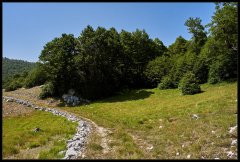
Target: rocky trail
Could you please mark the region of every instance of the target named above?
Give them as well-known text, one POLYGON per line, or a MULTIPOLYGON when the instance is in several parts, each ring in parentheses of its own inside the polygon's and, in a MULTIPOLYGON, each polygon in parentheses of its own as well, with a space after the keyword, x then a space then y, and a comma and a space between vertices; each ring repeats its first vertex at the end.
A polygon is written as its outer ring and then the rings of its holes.
POLYGON ((54 115, 65 117, 70 121, 79 123, 76 129, 76 132, 72 139, 67 140, 67 146, 64 158, 62 159, 72 159, 83 158, 85 157, 84 152, 86 148, 87 143, 89 135, 94 131, 98 132, 97 133, 101 138, 101 145, 103 149, 103 154, 104 154, 109 152, 108 141, 107 137, 108 135, 111 131, 105 128, 99 126, 95 123, 89 119, 83 118, 84 117, 79 117, 73 114, 63 110, 61 110, 57 108, 50 108, 38 106, 28 101, 17 98, 11 97, 3 96, 3 101, 8 102, 16 103, 22 105, 26 107, 32 108, 36 110, 44 111, 52 113, 54 115))

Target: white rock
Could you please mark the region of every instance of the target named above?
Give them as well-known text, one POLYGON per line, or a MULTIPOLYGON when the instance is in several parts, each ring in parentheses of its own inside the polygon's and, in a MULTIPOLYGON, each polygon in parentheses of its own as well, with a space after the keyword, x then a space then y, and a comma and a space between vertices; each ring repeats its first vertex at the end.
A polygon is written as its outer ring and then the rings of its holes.
POLYGON ((231 133, 231 134, 237 129, 237 125, 233 127, 230 127, 229 133, 231 133))
POLYGON ((187 155, 187 159, 190 159, 191 155, 187 155))
POLYGON ((162 127, 164 126, 159 126, 160 129, 164 128, 162 127))
POLYGON ((153 148, 153 146, 149 146, 148 148, 147 146, 147 150, 152 150, 153 148))
POLYGON ((234 154, 232 151, 228 151, 227 154, 228 157, 231 158, 235 155, 234 154))
POLYGON ((232 139, 231 145, 236 145, 237 143, 237 139, 233 140, 232 139))
POLYGON ((192 118, 197 120, 199 117, 197 114, 193 114, 192 118))
POLYGON ((180 155, 178 151, 176 154, 176 156, 179 156, 180 155))

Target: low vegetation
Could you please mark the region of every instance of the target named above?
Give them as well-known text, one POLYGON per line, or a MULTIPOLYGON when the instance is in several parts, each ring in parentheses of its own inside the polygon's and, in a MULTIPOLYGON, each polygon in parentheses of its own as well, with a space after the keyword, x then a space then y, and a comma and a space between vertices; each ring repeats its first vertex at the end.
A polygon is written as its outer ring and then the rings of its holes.
MULTIPOLYGON (((30 113, 11 117, 12 116, 4 117, 3 120, 3 136, 2 134, 3 142, 3 158, 5 158, 17 156, 21 159, 23 155, 21 155, 21 151, 29 149, 27 150, 31 153, 31 149, 41 147, 46 149, 39 150, 36 154, 34 158, 44 158, 42 159, 51 158, 59 158, 65 155, 58 156, 58 152, 66 149, 66 140, 71 138, 74 133, 75 133, 76 129, 77 123, 73 123, 62 117, 53 116, 52 114, 44 112, 39 111, 35 111, 30 113), (40 131, 34 132, 34 128, 40 128, 40 131), (16 154, 20 153, 20 157, 16 154)), ((31 158, 29 157, 23 157, 26 158, 31 158)))
MULTIPOLYGON (((110 136, 111 140, 110 145, 112 151, 101 158, 149 158, 172 159, 186 159, 189 154, 194 159, 205 158, 212 159, 216 158, 227 159, 227 155, 224 151, 225 148, 230 148, 231 139, 228 133, 230 127, 236 125, 237 121, 236 110, 237 112, 237 104, 236 100, 237 96, 237 82, 229 83, 225 83, 227 82, 214 85, 206 84, 201 85, 202 93, 191 95, 186 95, 182 96, 178 89, 159 90, 158 88, 150 89, 134 90, 124 94, 106 99, 97 101, 91 104, 78 107, 61 107, 66 110, 95 121, 99 125, 110 129, 114 132, 110 136), (141 141, 145 141, 146 145, 140 143, 136 140, 132 136, 137 136, 141 141), (147 150, 147 144, 153 146, 152 150, 147 150), (195 114, 199 115, 199 119, 191 118, 195 114)), ((94 153, 101 157, 99 153, 101 149, 99 145, 99 140, 95 137, 91 144, 90 154, 87 158, 91 158, 94 153)))
POLYGON ((9 81, 11 81, 13 76, 15 75, 22 74, 24 72, 28 72, 35 67, 35 63, 31 62, 29 62, 21 60, 11 59, 4 57, 2 57, 2 74, 3 88, 5 88, 6 84, 8 84, 9 81))

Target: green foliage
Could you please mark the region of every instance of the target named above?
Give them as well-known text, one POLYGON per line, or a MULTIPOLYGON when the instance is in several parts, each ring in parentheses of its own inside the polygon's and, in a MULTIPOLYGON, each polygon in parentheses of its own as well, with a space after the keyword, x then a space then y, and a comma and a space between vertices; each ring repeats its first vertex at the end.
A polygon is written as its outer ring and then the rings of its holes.
POLYGON ((204 32, 204 27, 205 26, 201 25, 201 21, 203 21, 199 18, 194 18, 190 17, 185 23, 185 26, 187 26, 189 31, 192 35, 192 41, 190 47, 189 45, 189 50, 194 53, 199 54, 202 46, 204 45, 207 39, 207 36, 205 30, 204 32))
POLYGON ((182 79, 181 79, 178 87, 181 91, 183 95, 191 95, 201 92, 201 90, 200 85, 199 85, 197 80, 195 76, 192 72, 187 72, 182 79))
POLYGON ((226 79, 225 78, 229 76, 230 75, 226 75, 227 73, 226 65, 224 65, 225 61, 218 61, 218 60, 214 62, 210 67, 209 73, 209 77, 208 82, 212 84, 214 84, 222 81, 226 79))
POLYGON ((141 87, 145 85, 146 79, 143 73, 149 61, 150 61, 163 54, 167 49, 159 39, 152 40, 144 30, 137 30, 131 33, 124 31, 118 33, 115 28, 106 29, 102 27, 98 27, 95 31, 91 26, 87 26, 78 38, 74 38, 73 35, 69 35, 63 34, 61 38, 56 38, 45 45, 39 58, 43 63, 43 68, 46 73, 48 80, 53 83, 55 89, 54 94, 60 96, 72 88, 76 91, 76 93, 82 97, 90 99, 96 99, 108 96, 122 89, 122 87, 128 87, 132 88, 137 87, 141 87))
POLYGON ((23 72, 22 74, 15 74, 9 82, 5 83, 5 91, 12 91, 17 89, 23 87, 25 78, 26 78, 28 74, 27 72, 23 72))
POLYGON ((179 38, 176 38, 175 42, 169 46, 168 51, 169 49, 169 54, 172 55, 183 55, 187 50, 187 45, 188 47, 187 40, 185 39, 181 36, 177 37, 179 38))
POLYGON ((158 88, 161 89, 169 89, 176 88, 176 84, 173 80, 173 78, 168 75, 168 76, 163 77, 163 79, 162 79, 160 84, 159 82, 158 88))
POLYGON ((4 57, 2 59, 2 84, 4 89, 15 74, 20 74, 24 72, 24 71, 28 72, 35 67, 35 63, 25 61, 21 60, 11 59, 4 57))
POLYGON ((56 38, 52 41, 47 43, 42 51, 40 56, 39 57, 40 61, 42 61, 43 65, 43 70, 45 71, 48 78, 48 81, 54 83, 54 87, 56 91, 55 94, 61 94, 65 93, 72 87, 72 83, 71 79, 73 76, 74 71, 75 73, 75 66, 73 66, 74 62, 73 58, 76 54, 75 49, 76 44, 76 40, 72 34, 66 35, 68 34, 62 34, 61 38, 56 38))
POLYGON ((53 83, 51 82, 46 83, 42 88, 42 91, 39 95, 40 98, 43 99, 47 97, 52 96, 54 93, 54 88, 55 88, 53 83))
POLYGON ((38 66, 31 70, 26 78, 24 82, 24 87, 29 88, 40 85, 44 84, 47 79, 47 77, 45 73, 41 67, 40 66, 39 64, 38 66))
POLYGON ((171 62, 170 57, 164 56, 165 55, 157 57, 155 60, 149 62, 147 66, 146 65, 146 70, 144 72, 145 77, 146 75, 147 81, 150 87, 156 87, 157 85, 165 75, 169 73, 171 66, 171 62))

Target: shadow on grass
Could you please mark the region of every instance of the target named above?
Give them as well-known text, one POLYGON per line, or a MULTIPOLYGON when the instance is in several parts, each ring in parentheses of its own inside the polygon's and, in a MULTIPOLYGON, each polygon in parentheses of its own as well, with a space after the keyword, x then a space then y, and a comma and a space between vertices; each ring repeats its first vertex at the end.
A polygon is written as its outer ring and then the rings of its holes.
POLYGON ((139 100, 147 98, 154 93, 152 92, 151 92, 144 90, 132 90, 123 94, 117 95, 112 97, 97 101, 95 102, 101 103, 105 103, 110 102, 108 103, 117 102, 123 102, 128 101, 139 100))

